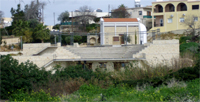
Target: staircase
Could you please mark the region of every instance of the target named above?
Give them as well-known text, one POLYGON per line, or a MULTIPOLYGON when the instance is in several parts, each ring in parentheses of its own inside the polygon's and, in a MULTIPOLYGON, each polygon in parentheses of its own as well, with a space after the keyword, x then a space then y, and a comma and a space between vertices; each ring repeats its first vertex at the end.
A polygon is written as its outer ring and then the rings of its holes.
POLYGON ((64 49, 68 50, 76 55, 81 56, 81 58, 92 58, 96 59, 109 58, 132 58, 133 54, 135 54, 145 48, 147 46, 141 45, 136 45, 134 46, 117 47, 83 47, 81 48, 67 47, 64 49))
POLYGON ((75 54, 81 56, 81 58, 121 58, 121 55, 125 53, 123 52, 127 52, 125 51, 128 50, 128 47, 85 47, 81 48, 66 48, 66 49, 75 54))
POLYGON ((140 45, 136 45, 132 47, 127 50, 122 56, 124 58, 132 58, 133 54, 136 54, 142 50, 146 47, 148 46, 140 45))

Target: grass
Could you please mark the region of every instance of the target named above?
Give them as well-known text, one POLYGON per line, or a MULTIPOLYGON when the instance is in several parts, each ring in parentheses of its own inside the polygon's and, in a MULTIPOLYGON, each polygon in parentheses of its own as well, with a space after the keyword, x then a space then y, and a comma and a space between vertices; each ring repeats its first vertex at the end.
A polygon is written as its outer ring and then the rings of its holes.
POLYGON ((200 100, 199 95, 199 89, 200 91, 199 84, 199 78, 188 82, 183 82, 173 79, 166 84, 168 85, 163 85, 159 87, 154 88, 151 86, 147 84, 144 85, 140 87, 134 87, 130 88, 125 86, 127 85, 121 85, 116 87, 112 86, 106 89, 100 88, 99 86, 89 85, 82 85, 79 90, 70 95, 65 95, 61 97, 61 100, 66 101, 91 101, 103 101, 101 100, 110 101, 198 101, 200 100))

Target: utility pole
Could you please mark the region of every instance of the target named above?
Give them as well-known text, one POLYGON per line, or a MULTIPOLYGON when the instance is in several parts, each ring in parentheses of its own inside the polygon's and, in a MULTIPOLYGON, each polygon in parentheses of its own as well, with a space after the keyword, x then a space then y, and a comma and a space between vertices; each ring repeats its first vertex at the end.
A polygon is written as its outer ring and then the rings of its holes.
POLYGON ((55 24, 55 12, 53 13, 54 17, 54 26, 55 24))
POLYGON ((72 33, 73 31, 73 10, 72 12, 72 33))
POLYGON ((21 52, 23 48, 22 47, 22 36, 20 36, 21 40, 21 52))
POLYGON ((110 3, 108 6, 108 16, 109 18, 110 7, 110 3))

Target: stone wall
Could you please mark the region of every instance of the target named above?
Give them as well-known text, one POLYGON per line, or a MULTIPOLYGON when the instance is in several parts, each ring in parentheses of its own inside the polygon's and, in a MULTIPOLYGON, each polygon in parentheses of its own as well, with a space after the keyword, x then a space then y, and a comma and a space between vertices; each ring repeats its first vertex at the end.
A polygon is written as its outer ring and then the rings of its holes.
POLYGON ((53 56, 12 56, 13 58, 18 60, 20 64, 21 63, 23 62, 23 63, 28 61, 29 59, 29 61, 34 63, 35 64, 40 68, 44 66, 46 64, 52 60, 53 60, 53 56))
POLYGON ((44 51, 39 54, 39 56, 53 56, 54 54, 54 59, 78 59, 82 57, 76 55, 75 54, 70 52, 69 50, 65 49, 62 47, 51 47, 53 48, 50 47, 44 50, 44 51))
POLYGON ((15 37, 13 38, 4 38, 3 37, 1 46, 5 45, 4 44, 4 40, 5 41, 7 46, 8 45, 16 44, 20 43, 20 38, 19 37, 15 37))
POLYGON ((46 48, 51 46, 51 44, 49 43, 31 43, 29 44, 23 44, 23 56, 29 56, 35 54, 44 49, 46 49, 46 48))
POLYGON ((153 66, 160 65, 171 65, 173 60, 174 59, 178 59, 179 57, 179 40, 154 40, 152 44, 151 44, 147 47, 138 53, 134 55, 133 54, 133 58, 145 58, 146 60, 149 64, 149 65, 153 66))

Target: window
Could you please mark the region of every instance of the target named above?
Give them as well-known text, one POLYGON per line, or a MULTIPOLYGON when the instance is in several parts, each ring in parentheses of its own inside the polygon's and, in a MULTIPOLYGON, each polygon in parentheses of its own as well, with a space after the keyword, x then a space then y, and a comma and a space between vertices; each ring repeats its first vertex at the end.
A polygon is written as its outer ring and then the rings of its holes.
POLYGON ((198 21, 198 17, 194 17, 194 21, 198 21))
POLYGON ((172 18, 168 18, 168 23, 172 23, 172 18))
POLYGON ((125 63, 121 63, 121 67, 125 67, 125 63))
POLYGON ((163 19, 160 19, 160 26, 163 26, 163 19))
POLYGON ((139 15, 142 15, 142 11, 139 11, 139 15))
POLYGON ((199 9, 199 5, 192 5, 192 10, 196 10, 199 9))
POLYGON ((180 18, 180 22, 184 22, 184 18, 180 18))
POLYGON ((151 16, 151 11, 147 11, 147 16, 151 16))
POLYGON ((99 66, 99 68, 106 68, 106 63, 100 63, 99 66))
POLYGON ((113 37, 113 41, 119 41, 119 37, 113 37))
POLYGON ((130 12, 130 15, 132 15, 132 12, 130 12))

